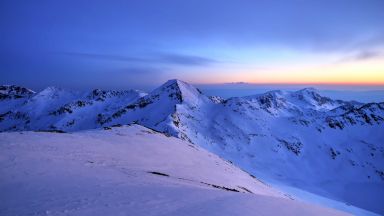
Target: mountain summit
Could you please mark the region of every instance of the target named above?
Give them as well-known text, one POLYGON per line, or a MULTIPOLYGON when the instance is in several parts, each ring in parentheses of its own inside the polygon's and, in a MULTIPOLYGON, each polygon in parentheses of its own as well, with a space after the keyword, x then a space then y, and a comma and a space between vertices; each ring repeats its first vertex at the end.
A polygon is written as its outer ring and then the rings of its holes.
POLYGON ((170 80, 169 80, 158 88, 151 92, 150 94, 153 95, 163 96, 168 97, 174 100, 178 103, 182 103, 195 104, 199 102, 199 100, 202 96, 202 92, 198 89, 190 84, 180 80, 174 79, 170 80))

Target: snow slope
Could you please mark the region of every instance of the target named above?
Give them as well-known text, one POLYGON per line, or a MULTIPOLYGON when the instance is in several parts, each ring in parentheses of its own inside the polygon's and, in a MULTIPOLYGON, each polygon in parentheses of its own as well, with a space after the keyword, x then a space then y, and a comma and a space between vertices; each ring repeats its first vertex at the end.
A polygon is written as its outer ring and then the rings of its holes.
POLYGON ((0 215, 147 215, 342 215, 347 215, 342 212, 313 205, 294 200, 265 184, 224 160, 195 145, 172 137, 167 137, 162 134, 137 125, 69 133, 23 132, 0 133, 0 210, 0 215))

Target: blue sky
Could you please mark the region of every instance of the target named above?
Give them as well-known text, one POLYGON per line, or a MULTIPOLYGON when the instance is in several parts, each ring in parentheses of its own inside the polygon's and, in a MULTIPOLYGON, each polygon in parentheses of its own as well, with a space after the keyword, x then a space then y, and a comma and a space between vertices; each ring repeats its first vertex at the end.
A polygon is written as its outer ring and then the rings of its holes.
POLYGON ((262 0, 192 0, 188 1, 172 0, 81 1, 5 0, 0 2, 0 82, 5 83, 25 85, 33 88, 40 88, 50 85, 74 88, 146 88, 160 84, 169 79, 176 78, 195 83, 223 83, 232 82, 271 83, 349 83, 384 84, 384 0, 325 0, 321 1, 299 0, 272 1, 262 0))

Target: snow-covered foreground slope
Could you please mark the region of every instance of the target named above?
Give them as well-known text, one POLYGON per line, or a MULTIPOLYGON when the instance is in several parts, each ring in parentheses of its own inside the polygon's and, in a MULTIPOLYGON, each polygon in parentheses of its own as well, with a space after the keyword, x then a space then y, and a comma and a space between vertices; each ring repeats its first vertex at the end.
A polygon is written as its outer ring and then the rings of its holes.
POLYGON ((0 215, 196 215, 345 215, 342 212, 296 201, 281 193, 227 162, 201 148, 176 138, 168 137, 138 125, 117 127, 106 130, 95 130, 71 133, 23 132, 0 133, 0 215))

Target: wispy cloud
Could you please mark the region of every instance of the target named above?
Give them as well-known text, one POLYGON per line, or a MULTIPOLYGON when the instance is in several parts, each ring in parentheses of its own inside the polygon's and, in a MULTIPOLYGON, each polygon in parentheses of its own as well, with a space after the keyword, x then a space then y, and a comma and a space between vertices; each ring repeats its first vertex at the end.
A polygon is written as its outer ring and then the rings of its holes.
POLYGON ((141 58, 134 57, 117 55, 105 54, 90 53, 80 52, 63 52, 59 54, 62 54, 75 57, 85 58, 102 60, 115 61, 135 62, 144 62, 149 60, 141 58))
POLYGON ((93 59, 99 60, 116 61, 121 61, 131 63, 145 63, 162 64, 166 64, 188 66, 208 66, 219 62, 217 60, 200 56, 188 55, 172 53, 154 53, 146 54, 139 56, 120 55, 104 54, 93 53, 75 52, 64 52, 61 54, 77 57, 93 59))
POLYGON ((164 62, 172 64, 188 65, 205 66, 210 65, 216 63, 220 62, 219 61, 209 58, 198 56, 189 55, 171 54, 168 54, 164 55, 160 55, 159 58, 162 62, 164 62))
POLYGON ((349 55, 343 58, 336 62, 336 63, 340 63, 354 61, 362 61, 369 60, 373 59, 382 58, 384 57, 384 52, 382 51, 361 51, 354 54, 350 55, 349 55))
POLYGON ((374 51, 363 51, 365 52, 361 52, 352 57, 355 60, 366 60, 375 58, 382 57, 384 56, 384 52, 374 51))

